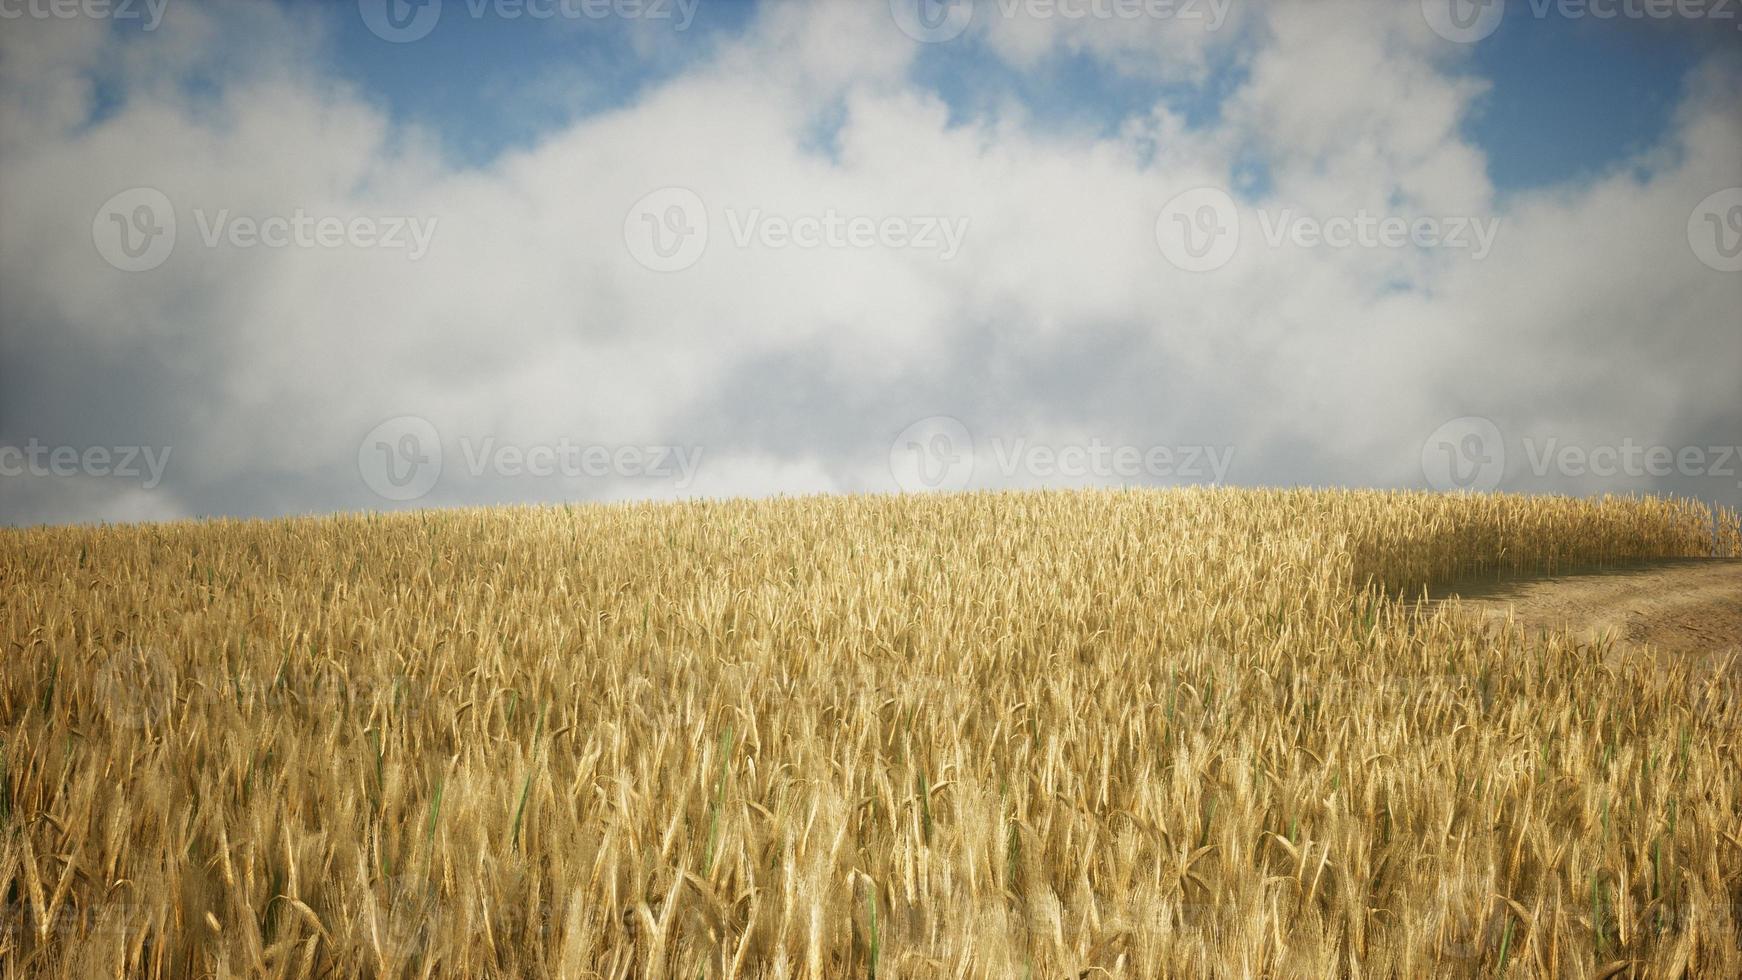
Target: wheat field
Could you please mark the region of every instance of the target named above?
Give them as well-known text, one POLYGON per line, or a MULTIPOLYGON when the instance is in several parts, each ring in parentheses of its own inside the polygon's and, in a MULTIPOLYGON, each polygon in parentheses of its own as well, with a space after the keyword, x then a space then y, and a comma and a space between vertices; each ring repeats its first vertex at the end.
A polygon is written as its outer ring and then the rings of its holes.
POLYGON ((465 510, 282 520, 16 530, 0 533, 4 678, 0 682, 0 977, 1114 977, 1742 976, 1742 699, 1731 672, 1583 646, 1562 635, 1488 630, 1423 591, 1467 575, 1544 573, 1665 556, 1742 555, 1738 518, 1685 501, 1282 490, 1188 489, 853 497, 465 510))

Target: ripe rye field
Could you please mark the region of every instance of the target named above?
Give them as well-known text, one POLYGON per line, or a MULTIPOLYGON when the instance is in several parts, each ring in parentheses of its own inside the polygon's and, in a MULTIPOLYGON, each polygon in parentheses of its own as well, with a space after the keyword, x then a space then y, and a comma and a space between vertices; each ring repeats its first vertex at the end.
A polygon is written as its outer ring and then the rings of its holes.
POLYGON ((0 532, 0 899, 0 977, 571 977, 1742 976, 1742 684, 1723 656, 1625 657, 1566 634, 1487 625, 1454 604, 1416 602, 1426 588, 1484 573, 1533 574, 1668 556, 1742 555, 1737 518, 1682 501, 1217 489, 868 497, 456 511, 288 520, 0 532))

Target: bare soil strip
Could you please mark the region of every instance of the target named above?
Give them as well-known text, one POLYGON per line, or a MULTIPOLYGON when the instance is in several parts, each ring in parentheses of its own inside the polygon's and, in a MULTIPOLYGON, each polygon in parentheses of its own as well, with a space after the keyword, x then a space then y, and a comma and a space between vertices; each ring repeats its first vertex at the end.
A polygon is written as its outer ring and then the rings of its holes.
POLYGON ((1499 583, 1489 582, 1452 589, 1465 609, 1501 622, 1509 615, 1528 630, 1566 631, 1594 643, 1602 640, 1633 647, 1649 647, 1660 653, 1707 653, 1742 648, 1742 561, 1726 559, 1692 559, 1580 574, 1499 583))

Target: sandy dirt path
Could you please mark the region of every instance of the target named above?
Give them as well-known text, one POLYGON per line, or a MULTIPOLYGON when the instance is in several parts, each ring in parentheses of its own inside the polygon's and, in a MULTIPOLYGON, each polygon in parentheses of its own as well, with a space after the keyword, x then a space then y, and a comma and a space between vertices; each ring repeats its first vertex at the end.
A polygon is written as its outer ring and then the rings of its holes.
POLYGON ((1532 630, 1564 630, 1592 641, 1607 639, 1618 645, 1651 648, 1662 654, 1707 654, 1742 648, 1742 560, 1698 559, 1663 562, 1601 572, 1485 584, 1452 589, 1466 608, 1485 618, 1502 620, 1509 614, 1521 625, 1532 630))
POLYGON ((1742 728, 1742 560, 1708 559, 1671 561, 1584 574, 1476 584, 1448 590, 1467 612, 1499 624, 1509 617, 1529 631, 1565 631, 1591 644, 1603 644, 1606 659, 1644 655, 1686 677, 1691 705, 1704 716, 1742 728))

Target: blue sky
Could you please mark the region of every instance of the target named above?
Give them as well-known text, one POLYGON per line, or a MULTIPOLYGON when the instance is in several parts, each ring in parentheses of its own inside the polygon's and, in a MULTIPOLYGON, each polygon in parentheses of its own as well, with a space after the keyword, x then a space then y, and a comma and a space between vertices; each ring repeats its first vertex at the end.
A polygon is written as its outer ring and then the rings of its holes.
POLYGON ((1490 177, 1501 190, 1539 187, 1581 179, 1647 150, 1664 135, 1687 76, 1714 42, 1736 44, 1738 39, 1707 32, 1654 30, 1602 22, 1536 19, 1523 6, 1513 6, 1499 30, 1476 45, 1471 71, 1492 82, 1492 94, 1481 103, 1467 130, 1488 154, 1490 177))
POLYGON ((683 71, 722 37, 741 32, 756 10, 753 2, 701 0, 688 27, 661 39, 657 52, 636 50, 623 19, 545 19, 459 16, 465 8, 456 1, 427 36, 414 43, 390 43, 370 33, 351 2, 327 6, 324 16, 333 39, 334 72, 356 82, 397 120, 418 123, 440 134, 446 149, 461 161, 478 165, 578 119, 627 105, 648 87, 683 71))
MULTIPOLYGON (((328 5, 324 16, 332 37, 333 70, 400 121, 430 128, 457 161, 478 165, 589 115, 627 106, 648 88, 681 72, 722 39, 742 32, 756 15, 755 0, 701 0, 687 30, 664 37, 654 51, 637 50, 621 20, 543 20, 445 15, 419 43, 390 43, 370 33, 350 3, 328 5)), ((1580 180, 1624 161, 1660 140, 1689 73, 1714 44, 1735 41, 1709 32, 1642 28, 1638 24, 1534 17, 1527 4, 1514 3, 1500 29, 1478 43, 1463 70, 1492 84, 1467 123, 1467 134, 1486 152, 1490 178, 1501 193, 1580 180)), ((1014 96, 1051 125, 1114 130, 1122 120, 1163 100, 1194 122, 1215 118, 1220 99, 1240 78, 1238 51, 1220 59, 1207 84, 1168 83, 1130 76, 1087 54, 1060 52, 1036 71, 1011 67, 968 37, 924 48, 913 69, 914 78, 944 98, 959 118, 970 118, 990 100, 1014 96)))

